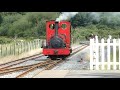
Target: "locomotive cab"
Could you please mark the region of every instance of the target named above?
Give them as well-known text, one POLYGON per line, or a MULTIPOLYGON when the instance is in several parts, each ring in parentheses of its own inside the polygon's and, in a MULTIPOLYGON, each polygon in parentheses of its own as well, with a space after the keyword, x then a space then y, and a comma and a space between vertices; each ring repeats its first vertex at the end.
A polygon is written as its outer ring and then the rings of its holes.
POLYGON ((57 22, 53 20, 49 21, 47 21, 46 24, 46 40, 45 44, 46 44, 45 46, 43 41, 42 43, 43 53, 45 56, 49 56, 51 59, 55 58, 53 59, 60 58, 64 58, 68 56, 69 56, 72 51, 71 46, 71 23, 68 21, 63 21, 57 22))

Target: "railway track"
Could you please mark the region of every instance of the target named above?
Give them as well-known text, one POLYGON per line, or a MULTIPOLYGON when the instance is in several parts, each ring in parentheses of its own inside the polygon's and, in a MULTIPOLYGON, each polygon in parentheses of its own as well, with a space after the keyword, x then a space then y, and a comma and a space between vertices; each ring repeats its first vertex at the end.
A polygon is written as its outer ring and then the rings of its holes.
MULTIPOLYGON (((37 58, 43 57, 45 55, 41 54, 36 54, 38 55, 35 55, 28 57, 20 59, 13 61, 2 64, 0 64, 0 71, 11 67, 25 62, 36 59, 37 58)), ((78 48, 80 47, 78 47, 73 50, 76 50, 78 48)))
POLYGON ((0 64, 0 70, 3 69, 9 68, 15 65, 17 65, 28 61, 33 60, 37 58, 39 58, 43 56, 45 56, 41 54, 38 54, 28 57, 20 59, 13 61, 2 64, 0 64))
POLYGON ((50 62, 46 64, 42 65, 35 66, 28 69, 28 70, 21 74, 16 77, 17 78, 21 78, 30 72, 34 70, 38 67, 43 67, 41 68, 45 67, 44 68, 42 71, 49 69, 61 62, 64 60, 60 60, 56 61, 50 60, 50 62))
MULTIPOLYGON (((44 56, 42 55, 36 55, 33 57, 26 58, 24 59, 20 59, 20 62, 19 60, 15 61, 14 60, 11 64, 11 62, 0 65, 0 66, 4 66, 0 68, 0 75, 4 75, 8 73, 15 72, 22 70, 24 70, 24 72, 23 73, 18 75, 18 76, 15 77, 17 78, 21 78, 28 74, 28 73, 33 71, 38 68, 43 68, 43 70, 41 72, 45 70, 50 70, 51 69, 60 63, 64 61, 65 60, 53 60, 55 61, 48 59, 47 58, 44 62, 40 62, 36 64, 22 66, 10 68, 13 66, 27 61, 30 60, 40 57, 44 56)), ((82 50, 88 46, 86 45, 85 45, 81 46, 81 47, 78 51, 77 49, 78 47, 72 50, 74 51, 71 55, 71 56, 82 50)), ((37 75, 36 73, 34 76, 37 75)))
MULTIPOLYGON (((45 70, 50 70, 54 67, 60 63, 64 62, 64 60, 60 60, 56 61, 53 61, 55 62, 48 64, 50 65, 45 66, 45 68, 43 70, 32 76, 32 78, 39 74, 40 73, 45 70)), ((70 57, 80 51, 87 47, 87 45, 82 46, 79 50, 78 50, 73 53, 72 53, 70 57)), ((20 75, 19 75, 15 78, 22 78, 25 74, 29 73, 29 70, 25 72, 20 75)), ((76 50, 75 48, 74 50, 76 50)), ((34 69, 35 69, 35 68, 34 67, 34 69)))

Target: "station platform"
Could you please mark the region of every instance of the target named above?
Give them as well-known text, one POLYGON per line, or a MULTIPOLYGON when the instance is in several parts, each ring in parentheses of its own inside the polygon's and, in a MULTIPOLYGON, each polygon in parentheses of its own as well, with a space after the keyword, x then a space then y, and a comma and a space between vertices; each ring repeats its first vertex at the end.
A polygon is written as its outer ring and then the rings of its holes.
POLYGON ((94 71, 88 70, 46 70, 42 72, 41 72, 37 75, 34 77, 32 78, 120 78, 120 71, 116 70, 116 71, 111 70, 109 71, 96 71, 92 70, 94 71))

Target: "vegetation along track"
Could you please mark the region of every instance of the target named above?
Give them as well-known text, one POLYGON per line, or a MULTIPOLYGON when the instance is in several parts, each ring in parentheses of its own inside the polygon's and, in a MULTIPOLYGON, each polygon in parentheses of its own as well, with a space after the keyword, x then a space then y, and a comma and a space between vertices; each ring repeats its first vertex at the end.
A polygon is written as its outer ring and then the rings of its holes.
MULTIPOLYGON (((45 68, 41 71, 46 70, 50 70, 51 69, 58 64, 64 61, 65 60, 52 60, 48 59, 43 62, 40 62, 36 64, 29 65, 16 67, 12 68, 9 68, 14 65, 16 64, 12 64, 8 66, 1 68, 0 69, 0 75, 6 74, 12 72, 20 71, 21 70, 25 70, 25 72, 24 72, 16 77, 16 78, 20 78, 26 75, 30 72, 31 72, 37 68, 39 67, 42 68, 44 67, 45 68)), ((76 51, 71 54, 72 55, 73 55, 78 52, 87 47, 87 45, 82 45, 79 50, 76 49, 80 47, 78 47, 72 50, 74 51, 76 51)), ((25 62, 23 61, 25 60, 21 61, 21 62, 25 62)), ((17 64, 21 63, 19 62, 20 63, 15 63, 17 64)), ((37 59, 37 56, 36 57, 37 59)))

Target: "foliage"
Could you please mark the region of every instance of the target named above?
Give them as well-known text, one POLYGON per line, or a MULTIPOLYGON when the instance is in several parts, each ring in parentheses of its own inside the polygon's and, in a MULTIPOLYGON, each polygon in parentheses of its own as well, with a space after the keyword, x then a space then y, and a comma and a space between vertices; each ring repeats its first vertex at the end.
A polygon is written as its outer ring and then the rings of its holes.
MULTIPOLYGON (((27 39, 40 38, 45 38, 45 32, 46 28, 45 26, 46 21, 50 20, 54 20, 59 17, 59 16, 61 12, 0 12, 0 36, 5 36, 5 37, 14 39, 21 38, 27 39)), ((76 39, 80 39, 83 40, 87 38, 84 38, 88 36, 91 34, 95 34, 101 37, 101 38, 106 37, 108 37, 108 34, 110 34, 114 37, 112 38, 116 38, 120 37, 120 15, 119 13, 105 12, 99 12, 95 13, 89 12, 80 12, 70 19, 72 27, 72 37, 76 39)), ((5 39, 3 39, 4 38, 0 39, 0 42, 3 42, 4 44, 4 40, 6 40, 8 42, 10 41, 5 39)))
POLYGON ((0 36, 5 36, 15 38, 25 37, 23 38, 35 37, 39 38, 40 36, 44 36, 45 34, 45 24, 47 20, 57 19, 56 18, 58 17, 59 13, 53 12, 1 12, 0 15, 0 36))

